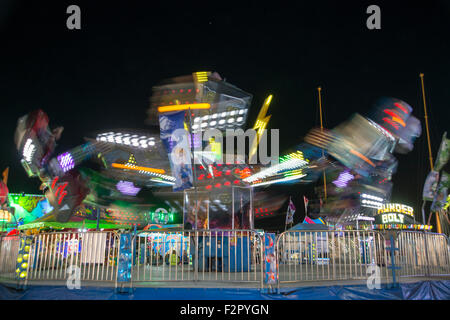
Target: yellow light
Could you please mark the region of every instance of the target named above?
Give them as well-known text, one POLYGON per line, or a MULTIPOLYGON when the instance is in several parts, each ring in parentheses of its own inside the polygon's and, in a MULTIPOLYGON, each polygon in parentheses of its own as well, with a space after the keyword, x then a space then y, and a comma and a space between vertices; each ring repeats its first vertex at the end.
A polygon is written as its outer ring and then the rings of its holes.
POLYGON ((249 158, 252 158, 255 153, 256 153, 258 144, 265 129, 272 115, 266 116, 267 112, 273 96, 269 95, 265 100, 262 107, 261 108, 254 126, 253 128, 254 130, 258 129, 257 132, 257 136, 252 145, 252 147, 249 154, 249 158))
POLYGON ((178 105, 164 106, 158 107, 158 112, 162 113, 167 112, 177 111, 186 110, 191 109, 189 110, 205 109, 209 109, 211 104, 207 103, 199 103, 197 104, 182 104, 178 105))
POLYGON ((164 169, 160 169, 145 167, 136 166, 132 165, 126 165, 114 163, 112 163, 112 167, 121 169, 125 169, 139 171, 143 171, 155 173, 164 174, 165 172, 165 170, 164 169))
POLYGON ((202 71, 204 72, 196 72, 194 73, 194 77, 197 82, 207 82, 208 80, 208 76, 210 73, 211 72, 206 72, 202 71))

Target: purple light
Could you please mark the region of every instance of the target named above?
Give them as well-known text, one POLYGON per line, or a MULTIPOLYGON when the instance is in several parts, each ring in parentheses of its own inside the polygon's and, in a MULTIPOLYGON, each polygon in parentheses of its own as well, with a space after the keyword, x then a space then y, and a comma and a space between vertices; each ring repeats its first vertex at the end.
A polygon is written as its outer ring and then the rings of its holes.
POLYGON ((135 187, 133 183, 128 181, 119 181, 116 186, 117 190, 121 192, 122 194, 134 196, 141 190, 141 188, 135 187))
POLYGON ((349 181, 350 181, 355 178, 354 177, 354 176, 349 173, 350 170, 344 170, 346 171, 342 172, 336 180, 331 183, 335 184, 338 187, 343 188, 347 186, 349 181))
POLYGON ((69 152, 67 152, 58 156, 57 158, 60 165, 60 166, 64 172, 66 172, 74 168, 75 164, 75 163, 72 156, 69 152))

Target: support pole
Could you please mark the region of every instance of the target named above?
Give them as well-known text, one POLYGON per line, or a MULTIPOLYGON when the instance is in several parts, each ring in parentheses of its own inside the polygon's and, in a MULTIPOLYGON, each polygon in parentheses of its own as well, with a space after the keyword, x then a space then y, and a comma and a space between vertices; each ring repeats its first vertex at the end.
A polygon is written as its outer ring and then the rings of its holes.
MULTIPOLYGON (((322 109, 321 92, 321 88, 320 86, 316 89, 318 89, 319 107, 320 113, 320 121, 321 131, 323 134, 323 126, 322 113, 322 109)), ((326 203, 327 198, 326 179, 325 170, 324 168, 323 172, 324 190, 325 194, 324 199, 326 203)), ((324 157, 324 151, 322 148, 322 157, 324 157)))
MULTIPOLYGON (((426 103, 424 85, 424 74, 420 73, 422 92, 423 101, 424 109, 424 115, 426 127, 429 156, 430 165, 431 171, 434 171, 433 160, 432 155, 430 138, 429 129, 428 119, 426 103)), ((436 218, 437 232, 442 234, 441 225, 439 220, 439 216, 438 212, 435 212, 436 218)), ((432 214, 431 212, 430 215, 432 214)))

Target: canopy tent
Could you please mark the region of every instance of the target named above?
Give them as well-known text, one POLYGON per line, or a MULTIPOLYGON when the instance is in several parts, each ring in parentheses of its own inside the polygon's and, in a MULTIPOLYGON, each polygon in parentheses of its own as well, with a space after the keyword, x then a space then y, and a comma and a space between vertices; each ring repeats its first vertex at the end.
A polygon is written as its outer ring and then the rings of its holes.
POLYGON ((303 230, 307 231, 324 230, 332 230, 329 226, 322 224, 314 224, 300 223, 298 224, 293 226, 292 228, 288 229, 288 231, 299 231, 303 230))

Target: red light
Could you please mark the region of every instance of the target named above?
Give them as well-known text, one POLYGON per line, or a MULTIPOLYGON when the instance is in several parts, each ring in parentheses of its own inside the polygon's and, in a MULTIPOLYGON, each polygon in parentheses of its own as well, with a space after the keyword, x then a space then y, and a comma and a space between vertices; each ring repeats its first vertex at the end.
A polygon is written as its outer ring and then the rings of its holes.
POLYGON ((204 168, 201 164, 199 167, 200 170, 204 170, 204 168))
POLYGON ((239 180, 235 180, 234 183, 235 184, 239 184, 239 180))
POLYGON ((236 168, 234 172, 238 174, 239 174, 240 171, 237 167, 237 170, 236 168))
POLYGON ((193 90, 190 89, 188 89, 188 93, 189 93, 193 90))
POLYGON ((221 188, 221 184, 219 183, 218 183, 214 186, 217 188, 221 188))
POLYGON ((221 177, 222 176, 222 172, 218 171, 217 173, 216 171, 215 177, 221 177))
POLYGON ((212 176, 213 175, 209 174, 207 176, 208 179, 212 178, 212 176))
POLYGON ((180 93, 183 93, 184 90, 182 89, 180 89, 180 93))
POLYGON ((223 165, 221 164, 217 164, 218 167, 219 165, 219 167, 223 165))
POLYGON ((209 185, 205 187, 208 191, 209 190, 212 188, 212 185, 209 185))
POLYGON ((407 114, 410 113, 399 103, 395 103, 393 104, 407 114))
POLYGON ((227 170, 225 173, 226 175, 230 175, 231 174, 231 170, 227 170))
POLYGON ((198 180, 202 180, 203 179, 205 175, 203 174, 201 174, 198 178, 198 180))
POLYGON ((230 186, 231 185, 230 181, 228 181, 223 184, 226 186, 230 186))

